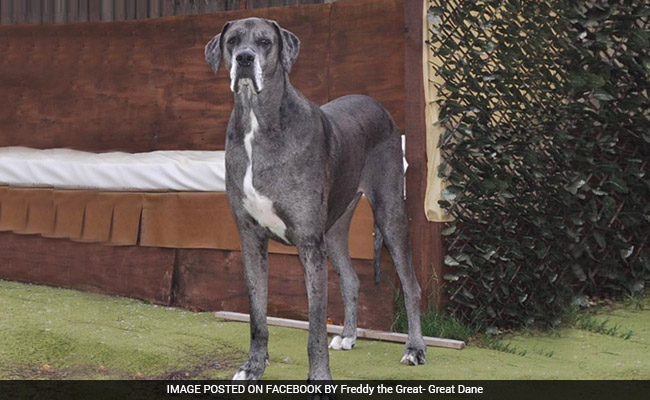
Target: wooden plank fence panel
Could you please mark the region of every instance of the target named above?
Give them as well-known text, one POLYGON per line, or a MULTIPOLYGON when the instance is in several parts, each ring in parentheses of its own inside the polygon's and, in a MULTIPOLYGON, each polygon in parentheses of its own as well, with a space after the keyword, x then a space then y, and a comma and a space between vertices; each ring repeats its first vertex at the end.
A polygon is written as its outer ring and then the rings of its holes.
POLYGON ((159 304, 171 305, 172 274, 175 257, 174 249, 125 246, 108 246, 101 244, 80 243, 67 240, 43 238, 31 235, 19 235, 2 231, 0 235, 0 252, 3 262, 0 263, 0 278, 33 283, 50 285, 139 298, 159 304))
POLYGON ((243 9, 253 9, 310 4, 330 3, 339 0, 168 0, 0 0, 0 25, 18 24, 65 23, 70 23, 92 21, 114 21, 200 14, 243 9))
POLYGON ((135 3, 135 15, 134 19, 145 19, 149 17, 149 15, 148 0, 136 0, 135 3))
POLYGON ((52 0, 54 1, 54 5, 53 7, 54 11, 54 15, 53 22, 59 24, 65 23, 67 19, 66 16, 66 0, 52 0))
POLYGON ((66 18, 66 22, 69 23, 80 22, 81 18, 79 10, 79 4, 77 1, 65 0, 66 6, 65 5, 66 18))
MULTIPOLYGON (((107 25, 97 24, 43 25, 36 32, 29 26, 4 27, 0 32, 5 47, 0 55, 0 88, 4 95, 0 99, 0 118, 3 128, 0 145, 20 145, 43 148, 64 146, 89 151, 121 150, 134 152, 169 149, 219 150, 224 148, 226 127, 232 105, 232 98, 227 71, 223 70, 215 77, 203 59, 203 47, 227 20, 238 16, 217 13, 183 18, 153 20, 149 22, 124 22, 107 25), (175 40, 160 40, 161 35, 175 40), (117 115, 121 123, 114 123, 117 115)), ((327 53, 329 11, 302 7, 297 11, 286 8, 276 9, 272 15, 261 9, 259 15, 275 18, 303 39, 303 51, 292 72, 292 82, 315 102, 320 105, 328 101, 327 77, 321 54, 327 53)))
POLYGON ((162 0, 150 0, 149 3, 149 11, 148 16, 151 18, 161 17, 162 15, 162 0))
POLYGON ((102 0, 88 0, 88 20, 92 22, 99 21, 103 20, 102 19, 102 0))
POLYGON ((122 1, 118 1, 114 2, 113 6, 114 12, 114 20, 117 21, 122 21, 126 19, 126 2, 123 0, 122 1))
MULTIPOLYGON (((3 128, 0 145, 21 145, 40 148, 67 147, 93 151, 124 150, 132 152, 162 149, 223 150, 225 129, 233 105, 228 73, 223 68, 216 77, 203 60, 203 46, 228 20, 250 16, 252 11, 241 10, 231 13, 156 19, 149 21, 127 21, 111 24, 84 24, 2 27, 0 33, 0 124, 3 128)), ((371 94, 388 107, 400 126, 404 126, 404 95, 403 10, 401 1, 362 1, 315 7, 280 8, 255 10, 254 15, 275 20, 299 36, 302 42, 301 54, 292 71, 292 83, 317 104, 352 91, 371 94), (374 61, 357 49, 368 45, 376 53, 374 61), (370 29, 368 20, 382 27, 370 29)), ((221 299, 207 283, 215 265, 230 262, 233 270, 242 271, 238 255, 198 250, 182 252, 179 260, 189 267, 176 288, 176 305, 222 309, 222 301, 236 309, 247 302, 245 290, 238 291, 239 298, 221 299)), ((372 284, 372 261, 356 261, 362 281, 361 317, 370 326, 385 329, 392 320, 394 287, 392 265, 384 252, 382 266, 388 268, 379 289, 372 284)), ((302 270, 296 256, 274 256, 273 266, 276 270, 272 288, 282 295, 269 304, 270 313, 292 312, 288 317, 304 317, 307 309, 302 270), (290 278, 293 289, 286 289, 284 277, 290 278)), ((113 19, 132 18, 135 12, 135 0, 114 2, 113 19)), ((330 270, 333 318, 342 318, 342 307, 336 275, 330 270)), ((53 20, 61 22, 73 17, 66 0, 52 0, 53 20)), ((173 15, 178 11, 173 3, 166 0, 160 3, 160 15, 173 15)), ((46 243, 46 253, 59 254, 46 243)), ((76 246, 70 246, 69 251, 76 254, 76 246)))
POLYGON ((136 0, 125 0, 125 20, 128 20, 135 19, 136 11, 136 0))
MULTIPOLYGON (((177 269, 175 275, 178 279, 174 288, 174 305, 202 310, 227 310, 241 312, 248 312, 248 299, 240 251, 196 250, 179 250, 177 269)), ((308 319, 308 302, 303 269, 297 256, 283 254, 269 254, 269 275, 268 314, 274 316, 304 320, 308 319)), ((378 286, 374 286, 374 269, 372 260, 352 260, 360 280, 358 326, 379 329, 390 329, 393 316, 394 281, 389 277, 394 270, 388 255, 385 251, 382 255, 382 272, 384 277, 378 286)), ((339 282, 333 267, 329 264, 328 271, 329 280, 328 289, 328 317, 334 324, 342 324, 344 320, 343 305, 339 282)))
POLYGON ((315 4, 320 4, 326 2, 323 0, 247 0, 247 8, 250 9, 264 8, 286 6, 298 5, 315 4))
POLYGON ((12 13, 12 18, 15 22, 16 23, 25 23, 26 11, 26 3, 22 0, 13 0, 12 13))
POLYGON ((267 0, 249 0, 245 3, 248 9, 265 8, 269 7, 269 1, 267 0))
POLYGON ((114 5, 113 1, 108 0, 104 0, 101 2, 100 19, 100 20, 105 21, 113 21, 114 19, 114 5))
MULTIPOLYGON (((79 0, 78 3, 78 21, 81 22, 85 22, 89 21, 89 0, 79 0)), ((75 3, 75 0, 70 0, 70 3, 75 3)))
POLYGON ((10 0, 0 0, 0 24, 9 24, 13 21, 12 14, 12 1, 10 0))
MULTIPOLYGON (((54 10, 55 12, 54 4, 54 0, 42 0, 41 17, 41 23, 46 24, 54 23, 54 10)), ((0 24, 4 24, 1 21, 0 24)))
POLYGON ((403 30, 404 10, 401 2, 356 2, 352 1, 332 4, 331 30, 332 34, 329 46, 329 59, 330 100, 348 94, 363 93, 371 96, 380 101, 390 112, 401 130, 404 128, 404 81, 395 77, 404 77, 404 51, 403 30), (372 51, 363 51, 359 49, 372 49, 372 51))
POLYGON ((41 22, 42 15, 41 0, 27 0, 23 3, 25 3, 25 11, 26 15, 25 20, 26 23, 35 24, 40 24, 41 22))
POLYGON ((175 15, 175 11, 174 2, 173 0, 162 0, 161 7, 161 13, 163 17, 166 16, 171 16, 175 15))

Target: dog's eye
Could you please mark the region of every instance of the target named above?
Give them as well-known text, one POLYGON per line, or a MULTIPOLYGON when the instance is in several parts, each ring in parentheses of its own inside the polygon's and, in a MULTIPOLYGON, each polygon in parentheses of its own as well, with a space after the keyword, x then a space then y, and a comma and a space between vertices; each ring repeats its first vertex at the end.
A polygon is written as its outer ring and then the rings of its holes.
POLYGON ((231 45, 235 44, 236 40, 234 37, 231 37, 227 42, 227 44, 231 45))
POLYGON ((271 43, 272 42, 268 39, 261 39, 260 42, 261 45, 264 46, 269 46, 271 43))

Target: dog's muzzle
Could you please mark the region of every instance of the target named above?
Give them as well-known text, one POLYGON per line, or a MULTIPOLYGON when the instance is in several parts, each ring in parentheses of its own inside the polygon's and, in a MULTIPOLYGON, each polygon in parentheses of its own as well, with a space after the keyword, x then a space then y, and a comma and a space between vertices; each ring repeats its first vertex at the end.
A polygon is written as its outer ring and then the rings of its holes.
POLYGON ((231 81, 231 90, 235 93, 239 93, 242 86, 248 86, 252 84, 256 93, 259 93, 263 89, 262 80, 262 73, 259 58, 252 51, 246 50, 242 50, 234 55, 234 61, 232 65, 230 73, 231 81))

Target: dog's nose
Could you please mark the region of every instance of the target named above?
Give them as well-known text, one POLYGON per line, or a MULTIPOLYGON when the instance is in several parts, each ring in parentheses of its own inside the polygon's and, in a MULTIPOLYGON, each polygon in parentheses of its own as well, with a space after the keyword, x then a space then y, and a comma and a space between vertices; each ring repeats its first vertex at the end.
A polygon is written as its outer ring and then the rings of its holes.
POLYGON ((253 53, 249 52, 241 52, 236 56, 236 60, 240 67, 247 67, 251 65, 255 59, 255 55, 253 53))

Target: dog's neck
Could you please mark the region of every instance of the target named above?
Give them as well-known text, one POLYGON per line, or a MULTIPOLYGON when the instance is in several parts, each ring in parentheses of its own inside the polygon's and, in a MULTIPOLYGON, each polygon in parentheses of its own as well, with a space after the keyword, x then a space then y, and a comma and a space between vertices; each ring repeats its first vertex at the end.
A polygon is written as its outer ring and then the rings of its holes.
POLYGON ((296 90, 291 84, 289 80, 288 75, 282 68, 278 68, 276 74, 281 75, 272 79, 265 79, 263 90, 257 93, 252 82, 248 84, 240 83, 239 91, 234 94, 234 115, 236 123, 239 125, 239 131, 244 132, 250 129, 249 123, 251 112, 255 114, 260 131, 278 131, 282 124, 280 109, 286 101, 291 101, 297 94, 296 90))

